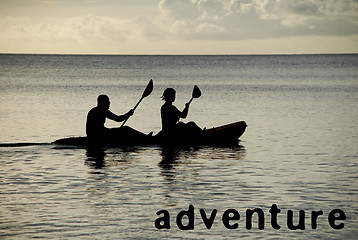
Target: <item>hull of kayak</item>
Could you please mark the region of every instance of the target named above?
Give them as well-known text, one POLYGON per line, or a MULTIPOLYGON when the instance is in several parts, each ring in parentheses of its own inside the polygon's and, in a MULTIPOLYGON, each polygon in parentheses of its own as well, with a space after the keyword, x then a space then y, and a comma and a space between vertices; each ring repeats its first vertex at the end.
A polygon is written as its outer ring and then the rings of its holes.
POLYGON ((190 145, 226 145, 237 144, 239 137, 244 133, 247 126, 245 121, 241 121, 222 126, 209 129, 205 129, 200 136, 191 136, 184 138, 180 139, 176 139, 174 143, 160 138, 156 136, 149 136, 137 137, 127 136, 120 138, 114 139, 110 139, 105 142, 97 143, 90 143, 86 137, 74 137, 59 139, 52 143, 59 145, 74 146, 89 146, 93 145, 108 146, 124 146, 129 145, 133 146, 146 145, 161 145, 171 143, 169 144, 190 145))

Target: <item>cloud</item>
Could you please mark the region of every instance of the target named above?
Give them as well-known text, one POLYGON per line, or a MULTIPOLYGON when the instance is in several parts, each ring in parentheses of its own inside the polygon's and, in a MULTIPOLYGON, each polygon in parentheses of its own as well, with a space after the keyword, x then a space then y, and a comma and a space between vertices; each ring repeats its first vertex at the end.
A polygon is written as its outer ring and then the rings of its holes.
POLYGON ((263 38, 299 36, 308 36, 329 35, 333 36, 348 35, 353 35, 358 33, 358 1, 340 0, 336 1, 318 0, 303 0, 299 1, 293 0, 254 0, 250 1, 246 0, 162 0, 160 3, 160 9, 164 20, 167 25, 168 31, 175 35, 187 39, 203 39, 234 40, 258 38, 263 38))
POLYGON ((138 10, 138 3, 129 6, 120 1, 108 1, 109 5, 94 1, 88 0, 91 4, 84 5, 79 1, 35 0, 34 6, 27 2, 21 7, 3 8, 3 14, 0 18, 0 27, 2 31, 0 38, 0 51, 7 52, 94 53, 157 53, 226 52, 261 51, 269 52, 271 46, 276 49, 282 48, 283 44, 277 45, 278 39, 285 39, 287 48, 302 49, 297 44, 300 40, 304 39, 306 51, 316 50, 317 44, 309 48, 310 38, 319 43, 325 38, 330 40, 335 48, 338 38, 350 42, 350 48, 346 47, 344 51, 355 52, 357 48, 353 46, 358 34, 358 1, 350 0, 202 0, 161 0, 154 5, 147 2, 138 10), (58 4, 55 9, 52 4, 58 4))
POLYGON ((141 31, 141 26, 136 23, 135 22, 111 17, 99 16, 88 14, 88 15, 69 18, 63 21, 51 20, 36 22, 26 18, 11 18, 5 19, 0 22, 0 26, 2 26, 2 36, 0 37, 0 41, 16 43, 24 46, 34 44, 33 43, 53 45, 58 49, 72 45, 76 48, 81 48, 90 45, 94 46, 103 44, 104 45, 117 45, 121 42, 125 42, 136 41, 142 38, 143 31, 141 31))
MULTIPOLYGON (((139 18, 129 19, 118 17, 101 16, 90 14, 58 20, 49 18, 36 22, 28 19, 3 19, 0 23, 4 33, 2 38, 15 39, 20 39, 24 41, 41 41, 48 42, 53 41, 79 43, 90 42, 94 43, 102 41, 110 43, 136 41, 151 41, 181 39, 186 40, 231 40, 254 39, 300 36, 317 36, 322 35, 337 36, 358 34, 358 1, 340 0, 335 1, 319 0, 227 0, 161 0, 159 4, 160 15, 155 17, 144 16, 139 18)), ((57 2, 52 0, 46 2, 57 2)))

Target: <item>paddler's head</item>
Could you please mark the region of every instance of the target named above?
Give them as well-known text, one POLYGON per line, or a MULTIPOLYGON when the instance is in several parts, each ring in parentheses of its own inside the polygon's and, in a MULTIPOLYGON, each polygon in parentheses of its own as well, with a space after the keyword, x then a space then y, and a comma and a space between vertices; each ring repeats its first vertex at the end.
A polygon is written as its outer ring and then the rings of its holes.
POLYGON ((173 102, 175 101, 176 91, 172 88, 169 88, 165 89, 165 90, 162 96, 162 99, 167 102, 173 102))
POLYGON ((108 109, 109 109, 110 103, 109 97, 106 95, 99 95, 97 99, 97 106, 101 108, 108 109))

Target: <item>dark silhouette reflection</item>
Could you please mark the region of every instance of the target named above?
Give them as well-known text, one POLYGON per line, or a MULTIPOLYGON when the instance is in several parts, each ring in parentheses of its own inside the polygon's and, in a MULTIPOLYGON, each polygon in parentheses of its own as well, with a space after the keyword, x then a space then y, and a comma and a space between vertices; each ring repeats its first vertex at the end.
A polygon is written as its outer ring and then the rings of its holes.
POLYGON ((168 182, 175 181, 177 173, 176 167, 180 165, 189 163, 190 161, 191 158, 195 158, 197 148, 196 148, 189 146, 166 145, 162 146, 161 156, 161 160, 158 165, 161 169, 161 174, 168 182), (189 161, 185 161, 185 160, 189 160, 189 161))
MULTIPOLYGON (((137 153, 141 149, 134 146, 125 147, 109 148, 104 148, 91 146, 86 149, 86 157, 85 164, 89 167, 95 170, 105 169, 109 167, 119 165, 117 164, 132 162, 135 158, 136 155, 132 153, 137 153)), ((102 173, 102 171, 95 171, 91 173, 102 173)))
POLYGON ((162 158, 159 164, 163 169, 171 169, 173 164, 177 163, 176 162, 179 158, 180 153, 179 149, 176 148, 172 146, 163 146, 162 149, 161 156, 162 158))
POLYGON ((161 158, 162 156, 161 161, 158 165, 163 166, 170 165, 179 163, 180 161, 189 157, 189 156, 194 157, 196 154, 199 149, 200 151, 200 147, 196 146, 186 145, 162 145, 161 158))
POLYGON ((106 154, 102 148, 92 147, 86 149, 86 156, 87 157, 86 161, 86 165, 90 166, 92 168, 97 169, 101 169, 106 166, 105 165, 104 159, 106 155, 106 154))
POLYGON ((171 147, 162 147, 161 158, 162 156, 162 158, 158 165, 160 166, 161 170, 161 175, 169 182, 173 182, 175 179, 176 171, 175 173, 174 165, 177 164, 177 159, 178 161, 180 153, 177 148, 171 147))
POLYGON ((175 167, 181 164, 186 164, 190 163, 190 159, 197 159, 198 156, 206 160, 232 160, 233 164, 237 164, 237 160, 244 160, 246 153, 245 147, 241 145, 212 146, 199 146, 201 147, 183 146, 179 147, 174 145, 166 145, 162 147, 161 156, 161 160, 158 165, 161 167, 161 174, 168 180, 174 180, 176 173, 175 167))
POLYGON ((162 186, 165 199, 165 204, 168 206, 176 206, 178 203, 178 187, 184 186, 188 183, 198 183, 202 177, 201 174, 207 174, 207 169, 213 169, 213 176, 217 175, 214 170, 217 164, 223 166, 222 160, 225 162, 224 167, 228 167, 232 166, 239 169, 241 164, 240 162, 245 159, 245 155, 246 151, 244 146, 240 145, 228 145, 224 147, 202 146, 194 148, 195 147, 181 147, 170 145, 164 145, 161 150, 161 160, 158 165, 159 166, 160 174, 164 181, 162 186))

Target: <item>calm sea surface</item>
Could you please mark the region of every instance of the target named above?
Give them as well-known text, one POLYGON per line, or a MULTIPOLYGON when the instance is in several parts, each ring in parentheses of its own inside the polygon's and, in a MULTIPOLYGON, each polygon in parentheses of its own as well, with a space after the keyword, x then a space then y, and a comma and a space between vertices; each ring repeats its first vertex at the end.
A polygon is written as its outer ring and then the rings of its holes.
MULTIPOLYGON (((57 239, 157 239, 163 238, 180 239, 355 239, 358 231, 358 55, 217 56, 106 56, 52 55, 0 55, 0 239, 52 238, 57 239), (119 115, 125 113, 137 103, 150 79, 154 80, 154 91, 143 101, 126 124, 145 133, 160 131, 160 108, 163 103, 160 97, 165 88, 172 87, 177 90, 176 106, 181 109, 189 99, 194 85, 198 85, 203 95, 192 103, 186 121, 195 121, 199 126, 209 128, 245 119, 248 126, 238 146, 224 148, 204 147, 197 149, 178 149, 174 154, 172 164, 161 164, 167 156, 160 146, 141 146, 121 148, 108 148, 96 152, 83 148, 59 147, 49 143, 59 138, 85 135, 86 113, 95 105, 98 94, 108 94, 111 100, 111 110, 119 115), (180 230, 176 223, 176 215, 183 210, 188 210, 190 204, 194 206, 194 230, 180 230), (261 208, 264 212, 264 230, 258 229, 256 214, 251 229, 246 229, 246 209, 261 208), (226 209, 236 209, 240 214, 240 220, 232 220, 230 224, 239 223, 238 229, 226 229, 221 217, 226 209), (299 210, 305 210, 305 230, 290 230, 287 224, 287 210, 294 212, 294 225, 298 224, 299 210), (344 223, 344 227, 337 231, 330 226, 328 216, 332 209, 341 209, 346 215, 346 220, 336 220, 336 224, 344 223), (171 230, 160 230, 155 227, 155 220, 164 216, 155 214, 161 210, 169 211, 171 230), (200 215, 200 209, 204 209, 208 218, 214 209, 218 210, 212 229, 207 229, 200 215), (277 219, 280 229, 273 229, 269 210, 274 203, 281 209, 277 219), (311 228, 311 212, 320 210, 324 212, 318 219, 317 229, 311 228)), ((118 123, 107 121, 107 127, 117 127, 118 123)), ((185 216, 183 223, 189 223, 185 216)))

